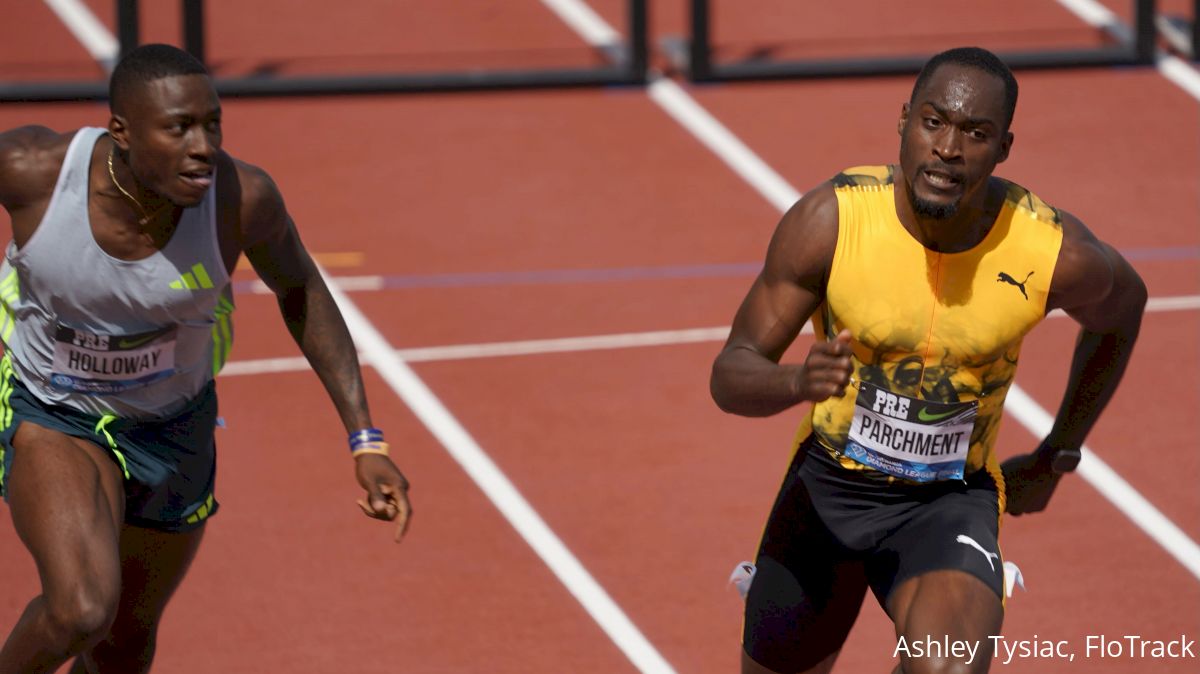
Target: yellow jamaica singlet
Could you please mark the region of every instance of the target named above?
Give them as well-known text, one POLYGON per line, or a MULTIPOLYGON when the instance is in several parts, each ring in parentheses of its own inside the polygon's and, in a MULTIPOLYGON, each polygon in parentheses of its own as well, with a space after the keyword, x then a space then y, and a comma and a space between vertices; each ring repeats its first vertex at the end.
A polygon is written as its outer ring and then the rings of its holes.
POLYGON ((845 395, 814 404, 797 433, 795 448, 810 434, 846 468, 879 470, 894 477, 931 481, 972 474, 984 467, 1003 485, 994 449, 1004 398, 1013 379, 1023 336, 1045 316, 1048 294, 1063 234, 1059 212, 1020 186, 1006 182, 1007 197, 992 228, 981 242, 968 251, 942 254, 925 248, 899 222, 894 203, 894 174, 890 165, 851 168, 833 178, 839 213, 839 231, 824 302, 812 316, 817 339, 828 341, 845 328, 852 333, 853 380, 845 395), (957 473, 937 473, 937 467, 950 465, 957 459, 957 473))

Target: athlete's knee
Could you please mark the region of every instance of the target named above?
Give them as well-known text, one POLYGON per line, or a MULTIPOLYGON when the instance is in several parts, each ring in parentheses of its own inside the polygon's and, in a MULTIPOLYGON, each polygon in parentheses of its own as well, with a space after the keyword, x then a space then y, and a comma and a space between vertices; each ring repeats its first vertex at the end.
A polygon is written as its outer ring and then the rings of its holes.
POLYGON ((72 652, 77 652, 97 643, 107 635, 116 617, 119 600, 119 585, 104 583, 85 583, 63 591, 48 591, 44 596, 47 625, 55 640, 72 652))

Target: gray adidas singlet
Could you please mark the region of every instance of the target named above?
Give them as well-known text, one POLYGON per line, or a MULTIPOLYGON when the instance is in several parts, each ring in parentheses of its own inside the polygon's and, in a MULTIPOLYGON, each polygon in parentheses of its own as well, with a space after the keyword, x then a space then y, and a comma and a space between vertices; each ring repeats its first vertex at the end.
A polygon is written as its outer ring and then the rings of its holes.
POLYGON ((95 144, 106 130, 87 127, 77 132, 69 147, 47 210, 31 239, 20 250, 10 241, 0 272, 0 333, 17 376, 42 402, 63 405, 97 416, 112 414, 129 419, 168 416, 194 397, 222 366, 232 344, 232 293, 216 238, 215 179, 199 206, 185 209, 174 233, 164 248, 139 261, 118 260, 103 251, 93 237, 88 211, 90 162, 95 144))

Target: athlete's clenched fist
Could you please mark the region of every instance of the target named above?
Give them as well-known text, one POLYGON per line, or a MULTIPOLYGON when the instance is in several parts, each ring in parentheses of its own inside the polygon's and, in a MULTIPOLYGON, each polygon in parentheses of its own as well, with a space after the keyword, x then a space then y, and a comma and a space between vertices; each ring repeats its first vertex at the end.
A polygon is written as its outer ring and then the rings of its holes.
POLYGON ((851 335, 850 330, 842 330, 834 340, 826 342, 815 342, 798 374, 798 387, 799 397, 803 400, 818 402, 843 395, 853 372, 850 343, 851 335))

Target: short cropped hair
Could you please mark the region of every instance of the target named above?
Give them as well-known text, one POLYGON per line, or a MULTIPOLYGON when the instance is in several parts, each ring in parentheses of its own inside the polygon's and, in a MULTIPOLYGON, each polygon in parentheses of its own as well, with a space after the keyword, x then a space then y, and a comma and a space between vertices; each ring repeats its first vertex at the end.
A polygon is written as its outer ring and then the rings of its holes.
POLYGON ((1010 68, 992 52, 976 47, 962 47, 945 51, 935 55, 926 62, 915 81, 910 99, 910 104, 915 103, 916 96, 941 65, 951 64, 978 69, 999 78, 1004 83, 1005 93, 1004 105, 1006 114, 1005 129, 1011 124, 1015 111, 1018 94, 1018 84, 1010 68))
POLYGON ((120 110, 123 103, 137 88, 146 83, 168 77, 199 74, 207 76, 209 73, 203 64, 189 53, 171 45, 161 44, 147 44, 137 47, 119 61, 111 76, 109 87, 109 100, 110 110, 114 112, 120 110))

